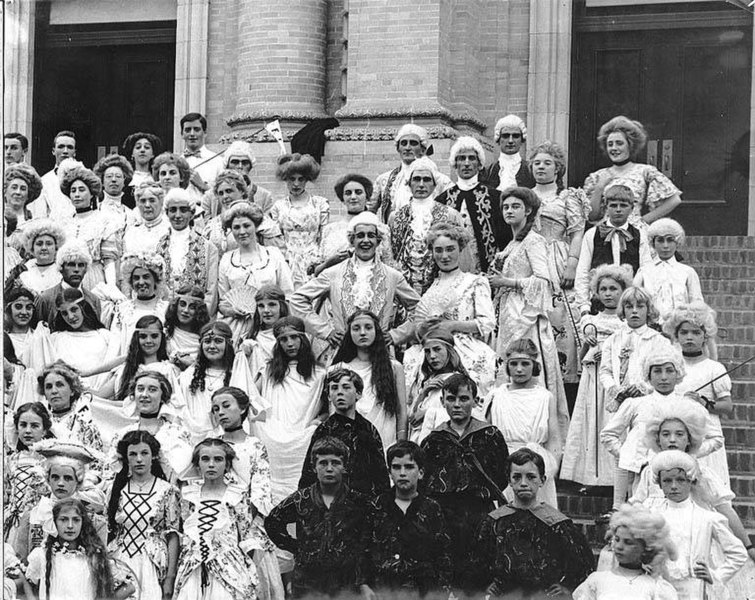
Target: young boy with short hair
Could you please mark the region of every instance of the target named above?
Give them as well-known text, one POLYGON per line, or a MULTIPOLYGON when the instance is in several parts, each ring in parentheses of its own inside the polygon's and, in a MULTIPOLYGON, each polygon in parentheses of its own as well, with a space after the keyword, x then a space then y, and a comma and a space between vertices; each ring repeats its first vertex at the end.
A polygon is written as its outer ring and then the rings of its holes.
POLYGON ((635 204, 632 190, 621 184, 610 184, 604 189, 602 204, 605 210, 605 218, 597 225, 586 232, 583 238, 575 278, 575 289, 576 301, 582 315, 590 313, 591 303, 589 285, 592 274, 597 267, 604 264, 622 265, 630 264, 635 275, 641 267, 652 263, 652 255, 645 231, 627 223, 635 204))
POLYGON ((450 418, 430 433, 421 444, 426 456, 425 482, 427 495, 437 501, 442 508, 452 542, 453 585, 463 590, 475 589, 477 583, 467 567, 474 543, 476 530, 482 520, 494 507, 494 500, 505 502, 501 491, 506 485, 505 466, 508 450, 503 435, 497 427, 472 417, 472 411, 476 405, 477 387, 473 380, 465 374, 455 373, 444 380, 442 403, 450 418))
POLYGON ((667 563, 667 580, 671 582, 681 600, 699 600, 725 597, 724 585, 747 561, 748 555, 744 545, 730 530, 725 517, 715 512, 701 507, 689 497, 698 477, 698 466, 695 458, 680 450, 666 450, 656 455, 650 464, 655 482, 660 486, 667 500, 654 510, 663 515, 670 529, 671 537, 677 548, 677 559, 667 563), (718 544, 721 552, 717 554, 716 567, 711 566, 713 542, 718 544))
MULTIPOLYGON (((375 426, 357 412, 355 407, 363 392, 364 386, 363 381, 359 374, 347 368, 337 368, 327 374, 324 384, 330 403, 335 411, 314 431, 307 455, 308 457, 315 443, 325 437, 332 437, 342 440, 349 450, 349 459, 346 465, 346 480, 350 488, 372 497, 390 488, 389 479, 380 435, 375 426)), ((316 481, 315 473, 305 463, 298 486, 300 490, 311 485, 316 481)))
POLYGON ((361 590, 365 598, 374 598, 376 593, 382 598, 394 595, 417 595, 421 597, 437 592, 448 592, 451 572, 450 549, 450 540, 440 505, 419 490, 420 483, 424 476, 425 459, 424 453, 416 443, 409 441, 399 441, 388 449, 387 459, 394 488, 383 493, 373 500, 367 518, 367 540, 361 590))
POLYGON ((323 437, 313 444, 310 457, 310 464, 318 479, 315 483, 292 494, 273 509, 265 520, 265 529, 275 545, 294 554, 293 595, 298 598, 310 595, 324 595, 335 596, 341 593, 357 593, 356 585, 364 544, 364 519, 369 503, 368 497, 347 487, 343 480, 349 453, 345 444, 337 438, 323 437), (290 524, 296 524, 296 538, 292 537, 286 528, 290 524))
POLYGON ((510 592, 539 598, 542 593, 552 596, 570 598, 572 592, 594 569, 594 559, 588 543, 579 529, 568 518, 553 507, 539 500, 538 493, 545 481, 545 463, 541 456, 528 448, 521 448, 510 455, 506 461, 506 478, 515 496, 512 503, 494 510, 483 520, 474 547, 476 568, 474 570, 479 582, 490 593, 507 597, 510 592))

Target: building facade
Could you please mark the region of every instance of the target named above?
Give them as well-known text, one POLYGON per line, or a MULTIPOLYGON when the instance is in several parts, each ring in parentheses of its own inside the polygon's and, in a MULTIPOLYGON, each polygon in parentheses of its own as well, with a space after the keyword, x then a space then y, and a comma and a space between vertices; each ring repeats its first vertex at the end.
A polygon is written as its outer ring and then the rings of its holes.
POLYGON ((157 132, 169 147, 181 148, 177 122, 185 112, 200 111, 209 117, 208 143, 217 148, 236 137, 252 139, 259 159, 254 180, 281 192, 272 174, 278 146, 260 129, 277 117, 287 139, 311 120, 335 116, 340 126, 327 132, 322 174, 313 190, 333 199, 332 183, 347 170, 374 176, 396 164, 393 136, 399 125, 410 120, 427 127, 433 139, 434 159, 448 173, 447 154, 455 136, 466 132, 481 138, 492 162, 498 154, 491 140, 495 119, 516 112, 527 121, 530 145, 549 138, 569 148, 569 185, 580 185, 588 173, 606 164, 595 140, 600 123, 619 113, 644 122, 650 138, 645 159, 667 173, 682 191, 684 204, 675 214, 691 234, 755 235, 755 169, 750 169, 753 155, 753 14, 743 0, 692 1, 614 0, 305 0, 276 3, 251 0, 13 0, 5 3, 5 92, 3 122, 6 130, 26 133, 32 142, 31 162, 42 172, 52 167, 51 138, 60 129, 73 129, 79 137, 79 155, 87 165, 119 146, 126 135, 137 130, 157 132))

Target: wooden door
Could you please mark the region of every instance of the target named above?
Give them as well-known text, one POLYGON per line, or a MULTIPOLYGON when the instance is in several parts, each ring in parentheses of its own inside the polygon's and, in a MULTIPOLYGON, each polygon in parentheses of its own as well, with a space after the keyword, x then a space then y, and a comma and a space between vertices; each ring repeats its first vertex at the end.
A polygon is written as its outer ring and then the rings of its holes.
POLYGON ((681 222, 690 235, 745 235, 747 226, 749 139, 749 103, 751 87, 752 21, 737 26, 704 26, 700 23, 682 28, 577 32, 573 76, 569 184, 580 186, 590 172, 611 164, 597 146, 596 137, 601 124, 614 116, 622 114, 641 121, 648 131, 649 146, 639 161, 653 164, 666 173, 682 192, 683 204, 671 215, 681 222))
POLYGON ((175 43, 134 44, 137 39, 108 43, 107 34, 100 39, 90 33, 83 42, 74 38, 72 44, 58 41, 60 36, 51 36, 55 43, 38 46, 35 82, 33 135, 35 140, 33 163, 43 173, 55 164, 51 152, 53 135, 61 129, 72 129, 77 135, 77 157, 90 168, 103 153, 119 148, 127 135, 136 131, 154 132, 170 147, 172 139, 175 62, 175 43))

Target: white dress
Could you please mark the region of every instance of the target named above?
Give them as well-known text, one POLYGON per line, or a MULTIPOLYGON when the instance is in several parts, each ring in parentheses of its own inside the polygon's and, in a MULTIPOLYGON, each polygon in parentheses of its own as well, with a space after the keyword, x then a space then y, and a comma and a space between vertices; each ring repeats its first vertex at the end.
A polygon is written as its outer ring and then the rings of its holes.
MULTIPOLYGON (((491 390, 489 408, 490 422, 500 430, 505 440, 510 454, 524 446, 539 454, 545 462, 546 481, 538 495, 540 500, 556 508, 558 508, 555 481, 560 456, 561 444, 557 418, 551 392, 540 386, 522 389, 510 389, 510 384, 504 384, 491 390)), ((507 487, 504 493, 511 503, 514 498, 511 488, 507 487)))
POLYGON ((44 269, 40 269, 37 265, 35 259, 31 259, 26 264, 27 270, 20 274, 19 278, 24 287, 38 294, 54 287, 62 282, 62 275, 54 263, 44 269))
POLYGON ((258 423, 257 431, 260 439, 267 449, 270 461, 272 498, 275 506, 296 490, 311 438, 316 428, 311 422, 317 415, 320 408, 320 397, 325 369, 316 367, 311 378, 305 381, 296 370, 297 361, 291 361, 284 381, 280 384, 274 383, 266 372, 261 373, 261 395, 269 405, 266 421, 258 423))
POLYGON ((171 336, 166 338, 167 342, 167 351, 170 358, 175 354, 185 354, 184 358, 191 361, 195 361, 198 353, 200 342, 198 334, 182 330, 176 327, 171 336))
MULTIPOLYGON (((117 352, 119 340, 108 329, 99 329, 94 331, 78 332, 59 331, 51 333, 51 341, 55 356, 65 361, 79 371, 86 371, 96 368, 106 361, 117 356, 117 352)), ((82 378, 83 386, 94 389, 99 388, 109 377, 108 373, 101 374, 82 378)))
POLYGON ((600 442, 598 436, 610 417, 610 413, 606 410, 605 391, 598 378, 599 361, 594 360, 596 353, 601 350, 604 340, 624 324, 617 314, 606 314, 602 312, 596 315, 587 315, 580 320, 579 327, 583 331, 588 324, 596 327, 598 344, 587 352, 582 362, 583 366, 575 405, 566 441, 560 474, 560 478, 591 486, 612 486, 615 460, 600 442))
POLYGON ((654 578, 647 574, 627 569, 617 565, 609 571, 598 571, 589 575, 587 579, 574 590, 573 595, 574 600, 677 600, 678 596, 673 586, 661 577, 654 578))
POLYGON ((39 600, 97 600, 95 581, 86 555, 81 551, 62 551, 54 552, 52 558, 52 568, 50 580, 50 591, 48 596, 45 582, 46 578, 46 551, 44 547, 37 547, 29 554, 26 578, 39 587, 39 600))
MULTIPOLYGON (((684 378, 676 387, 676 391, 682 393, 695 390, 720 375, 725 375, 713 383, 707 385, 697 393, 711 400, 717 400, 724 396, 731 396, 732 384, 730 377, 723 374, 727 371, 722 364, 709 358, 704 358, 700 360, 691 359, 684 358, 686 374, 684 378)), ((729 481, 729 473, 727 455, 724 446, 708 455, 697 458, 702 466, 709 467, 728 487, 729 481)), ((708 418, 720 427, 720 417, 710 412, 708 418)))
POLYGON ((119 341, 119 352, 123 354, 127 354, 130 342, 136 327, 136 322, 142 317, 148 315, 157 316, 164 324, 165 316, 168 306, 168 301, 156 297, 151 300, 145 301, 134 298, 120 301, 115 305, 110 329, 117 337, 119 341))
POLYGON ((272 357, 273 350, 276 340, 272 328, 258 331, 256 337, 244 340, 243 344, 251 349, 248 358, 249 366, 253 377, 257 377, 260 372, 263 371, 269 361, 272 357))

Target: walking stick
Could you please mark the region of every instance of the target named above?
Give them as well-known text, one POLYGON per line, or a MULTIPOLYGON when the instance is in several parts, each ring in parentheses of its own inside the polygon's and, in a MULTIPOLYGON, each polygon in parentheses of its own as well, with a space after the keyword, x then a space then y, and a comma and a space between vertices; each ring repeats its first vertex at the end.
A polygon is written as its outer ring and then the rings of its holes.
MULTIPOLYGON (((595 386, 594 384, 595 394, 595 416, 596 420, 595 425, 595 469, 596 479, 598 478, 599 458, 599 430, 598 426, 599 418, 599 412, 598 407, 599 401, 598 384, 599 386, 598 371, 598 363, 597 359, 594 363, 595 386)), ((592 328, 594 334, 597 340, 598 331, 596 325, 592 323, 588 323, 583 327, 583 332, 587 337, 588 333, 588 328, 592 328)))
POLYGON ((755 355, 754 355, 728 370, 724 373, 716 377, 694 390, 694 392, 698 392, 703 389, 707 386, 722 378, 726 376, 752 361, 755 360, 755 355))
MULTIPOLYGON (((223 154, 226 150, 226 147, 224 149, 210 157, 199 163, 195 165, 194 169, 214 159, 223 154)), ((267 128, 264 126, 248 136, 249 137, 253 137, 265 130, 267 128)))

